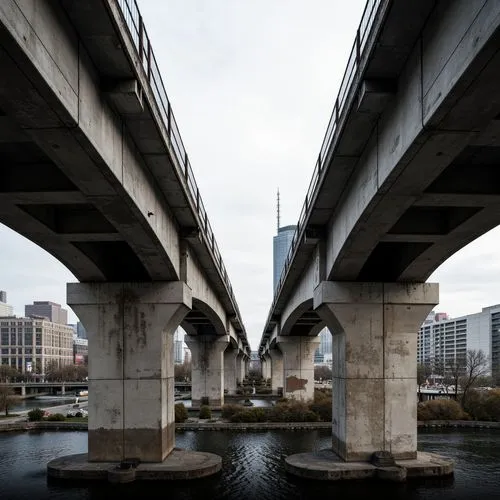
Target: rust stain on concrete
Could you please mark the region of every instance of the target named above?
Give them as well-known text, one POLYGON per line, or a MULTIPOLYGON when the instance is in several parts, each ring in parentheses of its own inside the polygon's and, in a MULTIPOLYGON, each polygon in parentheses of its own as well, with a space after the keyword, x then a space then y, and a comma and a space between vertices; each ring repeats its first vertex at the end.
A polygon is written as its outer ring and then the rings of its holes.
POLYGON ((286 378, 286 392, 292 392, 300 390, 305 390, 305 387, 308 381, 308 379, 300 379, 295 376, 290 376, 286 378))

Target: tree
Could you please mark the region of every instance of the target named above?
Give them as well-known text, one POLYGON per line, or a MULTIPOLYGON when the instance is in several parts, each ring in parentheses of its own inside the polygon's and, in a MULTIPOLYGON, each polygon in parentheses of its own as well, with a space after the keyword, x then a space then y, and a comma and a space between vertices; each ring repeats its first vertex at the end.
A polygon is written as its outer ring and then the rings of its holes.
POLYGON ((464 408, 468 392, 474 385, 479 377, 485 376, 488 372, 488 358, 482 350, 473 350, 471 349, 466 352, 465 375, 461 379, 462 393, 461 404, 464 408))
POLYGON ((81 381, 85 379, 88 375, 88 367, 84 365, 79 365, 71 364, 59 366, 56 360, 52 360, 47 364, 46 373, 46 379, 49 381, 68 382, 75 381, 81 381))
POLYGON ((457 400, 458 396, 458 392, 459 380, 461 376, 463 376, 466 366, 466 360, 460 357, 456 357, 456 358, 447 362, 446 371, 445 383, 446 391, 447 393, 447 386, 452 384, 455 388, 454 399, 457 400))
POLYGON ((52 359, 47 362, 45 370, 45 376, 46 380, 51 381, 62 381, 58 360, 52 359))
POLYGON ((191 380, 191 362, 187 362, 185 360, 183 364, 178 364, 174 365, 174 379, 177 381, 182 382, 191 380))
POLYGON ((420 363, 417 366, 417 373, 418 395, 418 400, 421 401, 421 386, 426 383, 427 379, 431 372, 430 366, 428 364, 420 363))
POLYGON ((21 374, 16 368, 12 367, 9 365, 0 365, 0 381, 3 382, 12 382, 17 380, 21 375, 21 374))
POLYGON ((317 380, 331 380, 332 378, 332 370, 329 366, 320 365, 314 367, 314 379, 317 380))
POLYGON ((8 416, 9 409, 11 408, 17 399, 15 395, 12 388, 6 385, 0 385, 0 411, 5 411, 5 416, 8 416))

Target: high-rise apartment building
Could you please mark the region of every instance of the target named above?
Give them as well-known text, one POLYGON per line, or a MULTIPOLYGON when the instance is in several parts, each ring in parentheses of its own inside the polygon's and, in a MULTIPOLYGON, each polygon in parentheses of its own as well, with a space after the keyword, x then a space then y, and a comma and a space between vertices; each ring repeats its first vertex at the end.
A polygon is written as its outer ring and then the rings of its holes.
POLYGON ((58 366, 62 366, 73 363, 74 358, 73 351, 73 329, 68 325, 56 323, 40 318, 34 318, 0 317, 0 361, 2 365, 8 365, 16 368, 23 373, 28 372, 44 374, 50 362, 55 362, 58 366))
POLYGON ((48 301, 34 301, 33 304, 25 306, 25 316, 28 317, 34 316, 43 317, 54 323, 62 324, 67 325, 67 310, 62 308, 60 304, 48 301))
POLYGON ((417 362, 433 366, 438 363, 446 365, 450 362, 457 361, 465 364, 467 349, 482 350, 489 360, 489 373, 496 377, 500 375, 500 304, 491 306, 483 308, 481 312, 456 318, 450 318, 446 315, 431 313, 420 329, 417 342, 417 362))

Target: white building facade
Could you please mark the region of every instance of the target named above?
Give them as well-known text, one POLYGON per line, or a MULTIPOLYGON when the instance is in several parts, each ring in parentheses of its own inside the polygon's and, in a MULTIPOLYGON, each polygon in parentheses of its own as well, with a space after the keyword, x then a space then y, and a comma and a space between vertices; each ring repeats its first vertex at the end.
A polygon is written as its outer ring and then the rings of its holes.
POLYGON ((465 362, 467 350, 482 350, 489 360, 489 371, 491 375, 496 376, 500 375, 500 304, 483 308, 481 312, 451 319, 444 315, 431 313, 420 329, 417 342, 417 362, 423 364, 434 366, 438 363, 447 364, 454 361, 465 362))

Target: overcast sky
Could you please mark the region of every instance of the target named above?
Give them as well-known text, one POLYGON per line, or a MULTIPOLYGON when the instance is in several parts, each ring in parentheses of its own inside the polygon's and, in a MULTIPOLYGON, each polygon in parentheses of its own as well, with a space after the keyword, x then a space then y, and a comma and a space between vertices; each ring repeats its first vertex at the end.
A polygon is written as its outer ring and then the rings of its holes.
MULTIPOLYGON (((194 173, 239 304, 252 348, 257 348, 272 299, 272 239, 276 232, 276 191, 279 186, 281 197, 281 225, 296 224, 365 2, 359 0, 139 0, 139 4, 194 173)), ((457 316, 480 311, 482 307, 500 302, 500 260, 495 253, 500 241, 498 227, 461 250, 440 267, 430 279, 441 283, 440 304, 436 309, 457 316)), ((65 267, 37 246, 5 227, 0 225, 0 289, 8 291, 8 299, 18 315, 24 314, 24 305, 35 300, 51 300, 65 304, 65 283, 76 279, 65 267)), ((77 321, 70 309, 70 321, 77 321)))

